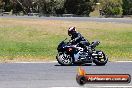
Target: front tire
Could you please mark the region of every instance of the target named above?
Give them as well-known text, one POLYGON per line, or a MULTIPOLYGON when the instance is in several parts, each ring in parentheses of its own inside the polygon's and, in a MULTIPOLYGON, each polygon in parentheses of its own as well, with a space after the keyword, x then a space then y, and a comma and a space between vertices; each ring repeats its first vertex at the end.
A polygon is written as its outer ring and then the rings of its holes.
POLYGON ((98 52, 102 52, 102 55, 100 57, 99 55, 97 59, 96 57, 93 61, 97 66, 103 66, 107 63, 108 59, 108 57, 103 53, 105 52, 100 51, 98 52))
POLYGON ((67 53, 60 53, 58 54, 57 54, 56 58, 59 64, 64 66, 68 66, 73 64, 73 58, 71 56, 66 54, 67 53))

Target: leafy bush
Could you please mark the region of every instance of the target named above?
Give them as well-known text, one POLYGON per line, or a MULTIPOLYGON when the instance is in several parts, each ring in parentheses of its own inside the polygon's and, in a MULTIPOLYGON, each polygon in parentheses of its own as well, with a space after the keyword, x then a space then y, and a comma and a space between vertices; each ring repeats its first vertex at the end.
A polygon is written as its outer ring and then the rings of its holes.
POLYGON ((93 8, 95 4, 94 0, 66 0, 65 5, 66 13, 71 14, 81 15, 85 15, 89 16, 90 12, 91 12, 95 9, 93 8))
POLYGON ((123 6, 122 4, 123 11, 123 15, 132 15, 132 0, 123 0, 123 6))
POLYGON ((100 0, 101 6, 101 8, 104 14, 109 16, 112 15, 122 15, 123 11, 122 6, 122 0, 100 0))

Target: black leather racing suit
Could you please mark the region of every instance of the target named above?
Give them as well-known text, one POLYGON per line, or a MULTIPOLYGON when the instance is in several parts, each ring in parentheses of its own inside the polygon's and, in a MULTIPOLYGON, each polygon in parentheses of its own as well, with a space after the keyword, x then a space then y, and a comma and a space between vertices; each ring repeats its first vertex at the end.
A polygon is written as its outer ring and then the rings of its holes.
POLYGON ((71 37, 72 43, 72 44, 76 44, 75 45, 79 43, 79 46, 85 49, 87 49, 85 48, 91 44, 80 34, 81 33, 76 32, 74 33, 73 33, 71 37))

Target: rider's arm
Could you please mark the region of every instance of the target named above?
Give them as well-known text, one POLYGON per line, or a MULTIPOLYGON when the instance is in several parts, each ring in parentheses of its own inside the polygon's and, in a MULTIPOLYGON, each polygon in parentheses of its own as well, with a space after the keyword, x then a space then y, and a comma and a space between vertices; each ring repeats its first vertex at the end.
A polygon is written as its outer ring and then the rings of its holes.
POLYGON ((75 42, 83 36, 79 33, 78 32, 78 36, 74 39, 75 42))

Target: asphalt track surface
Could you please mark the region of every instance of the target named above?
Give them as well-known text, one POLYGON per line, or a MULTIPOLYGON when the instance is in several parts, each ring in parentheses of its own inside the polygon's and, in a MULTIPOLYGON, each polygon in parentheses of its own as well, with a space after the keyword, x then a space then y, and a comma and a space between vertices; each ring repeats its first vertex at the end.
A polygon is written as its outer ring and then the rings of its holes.
POLYGON ((112 23, 110 22, 115 23, 119 23, 132 24, 132 18, 106 18, 92 17, 44 17, 30 16, 0 16, 0 18, 20 18, 24 19, 22 18, 31 19, 39 19, 44 20, 42 19, 49 20, 59 20, 72 21, 88 21, 101 22, 108 22, 112 23))
MULTIPOLYGON (((52 63, 1 63, 0 66, 0 88, 39 88, 56 87, 79 87, 81 86, 77 84, 76 79, 76 75, 78 71, 78 67, 80 66, 61 66, 56 62, 52 63)), ((95 64, 89 65, 85 65, 81 67, 84 68, 88 74, 100 74, 98 73, 105 74, 111 74, 109 73, 116 74, 128 74, 132 75, 132 62, 109 62, 105 65, 107 66, 96 66, 95 64)), ((124 86, 122 87, 132 88, 132 82, 128 84, 91 84, 86 84, 82 87, 89 87, 87 88, 96 87, 94 86, 101 88, 103 86, 120 86, 118 87, 124 86), (99 87, 100 85, 101 87, 99 87)))

